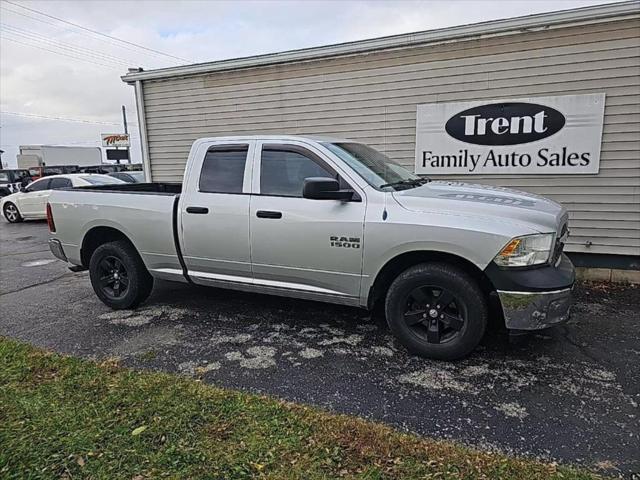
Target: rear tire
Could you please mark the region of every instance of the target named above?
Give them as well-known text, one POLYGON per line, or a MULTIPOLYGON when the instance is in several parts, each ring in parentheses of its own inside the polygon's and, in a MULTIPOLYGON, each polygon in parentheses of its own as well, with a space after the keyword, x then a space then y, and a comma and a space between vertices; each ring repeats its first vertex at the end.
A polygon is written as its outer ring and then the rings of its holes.
POLYGON ((19 223, 24 220, 18 209, 16 205, 11 202, 7 202, 3 208, 3 213, 6 220, 10 223, 19 223))
POLYGON ((466 356, 476 348, 485 333, 488 314, 488 309, 485 296, 475 280, 460 268, 444 263, 424 263, 409 268, 396 278, 389 289, 386 299, 385 310, 387 321, 391 331, 410 352, 424 357, 441 360, 455 360, 466 356))
POLYGON ((120 240, 101 245, 92 254, 89 267, 90 277, 93 289, 102 302, 114 309, 130 309, 136 307, 148 298, 153 287, 153 278, 149 273, 135 248, 128 241, 120 240))

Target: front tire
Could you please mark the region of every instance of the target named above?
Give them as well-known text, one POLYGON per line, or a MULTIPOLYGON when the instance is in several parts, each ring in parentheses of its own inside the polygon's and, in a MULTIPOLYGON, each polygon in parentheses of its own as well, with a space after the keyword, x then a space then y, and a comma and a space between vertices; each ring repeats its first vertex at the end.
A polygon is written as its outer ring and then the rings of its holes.
POLYGON ((102 302, 114 309, 129 309, 134 308, 147 299, 151 292, 153 285, 153 278, 149 273, 135 248, 127 241, 121 240, 104 244, 97 248, 91 256, 89 268, 90 277, 93 289, 102 302))
POLYGON ((6 220, 10 223, 18 223, 23 221, 23 218, 18 209, 16 205, 11 202, 7 202, 3 208, 3 213, 6 220))
POLYGON ((455 360, 466 356, 476 348, 483 336, 486 329, 488 310, 485 296, 475 280, 462 269, 445 263, 424 263, 409 268, 396 278, 389 289, 386 299, 385 310, 387 321, 391 331, 410 352, 424 357, 442 360, 455 360))

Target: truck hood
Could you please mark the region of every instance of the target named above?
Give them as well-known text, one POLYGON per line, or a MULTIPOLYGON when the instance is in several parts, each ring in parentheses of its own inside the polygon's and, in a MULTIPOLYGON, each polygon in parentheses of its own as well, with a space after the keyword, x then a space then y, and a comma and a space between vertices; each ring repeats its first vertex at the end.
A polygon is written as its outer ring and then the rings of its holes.
POLYGON ((560 231, 561 226, 567 221, 567 211, 558 203, 538 195, 500 187, 447 181, 433 181, 419 187, 391 193, 395 200, 406 209, 418 212, 435 212, 444 213, 449 212, 453 214, 475 217, 491 217, 498 221, 518 224, 541 233, 554 232, 560 231))

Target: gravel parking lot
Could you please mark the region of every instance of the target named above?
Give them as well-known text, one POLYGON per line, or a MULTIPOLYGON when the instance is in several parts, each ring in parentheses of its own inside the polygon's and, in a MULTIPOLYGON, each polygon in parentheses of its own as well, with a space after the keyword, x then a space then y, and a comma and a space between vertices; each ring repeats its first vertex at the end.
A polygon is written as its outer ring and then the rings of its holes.
POLYGON ((207 382, 312 404, 334 411, 363 416, 432 437, 454 439, 471 445, 594 467, 629 477, 640 471, 640 288, 597 285, 579 285, 573 318, 568 325, 534 335, 513 346, 502 332, 490 332, 479 351, 469 358, 455 363, 442 363, 409 356, 392 338, 382 321, 354 308, 158 282, 150 300, 136 311, 111 311, 94 296, 87 273, 72 273, 47 251, 47 223, 35 222, 13 225, 1 222, 1 309, 0 334, 61 352, 93 358, 118 357, 129 366, 166 370, 200 376, 207 382))

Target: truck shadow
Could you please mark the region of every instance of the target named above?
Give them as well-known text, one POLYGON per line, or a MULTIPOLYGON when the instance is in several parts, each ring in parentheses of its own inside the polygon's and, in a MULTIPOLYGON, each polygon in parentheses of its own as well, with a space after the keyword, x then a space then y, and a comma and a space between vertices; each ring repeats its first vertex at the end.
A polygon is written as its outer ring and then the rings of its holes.
MULTIPOLYGON (((145 305, 154 306, 164 304, 170 297, 172 306, 187 309, 196 314, 182 319, 181 323, 200 329, 208 325, 213 331, 219 326, 220 318, 226 326, 233 319, 238 320, 239 326, 248 321, 267 329, 269 323, 276 325, 284 324, 295 330, 315 328, 321 325, 343 330, 346 335, 367 332, 376 332, 371 340, 379 339, 381 344, 389 344, 391 340, 396 343, 389 331, 382 309, 377 309, 371 312, 359 308, 263 294, 251 293, 200 286, 194 286, 164 281, 156 281, 153 293, 145 305)), ((541 333, 521 335, 516 338, 510 337, 500 316, 494 314, 490 319, 486 333, 479 348, 499 356, 524 347, 535 349, 541 333)), ((397 344, 398 349, 403 350, 402 346, 397 344)))

